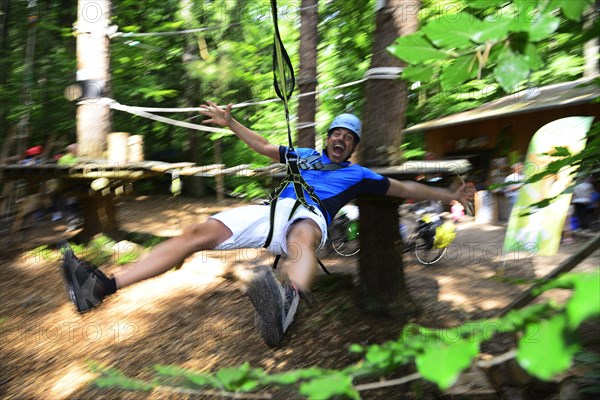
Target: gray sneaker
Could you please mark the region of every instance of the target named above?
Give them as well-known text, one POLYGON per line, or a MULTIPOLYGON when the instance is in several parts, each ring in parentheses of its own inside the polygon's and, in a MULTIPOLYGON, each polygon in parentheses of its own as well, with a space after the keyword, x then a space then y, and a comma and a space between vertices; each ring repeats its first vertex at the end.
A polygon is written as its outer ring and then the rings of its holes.
POLYGON ((297 290, 287 283, 281 283, 277 280, 270 267, 266 266, 261 266, 255 269, 256 275, 247 288, 247 293, 251 301, 255 308, 255 324, 261 336, 268 346, 276 346, 280 343, 285 332, 292 322, 298 306, 299 300, 299 295, 297 290))
POLYGON ((105 289, 101 282, 100 277, 104 274, 93 265, 87 262, 78 259, 67 242, 63 241, 59 245, 63 254, 63 261, 62 265, 63 273, 67 286, 70 299, 76 307, 78 312, 84 313, 101 304, 102 301, 105 296, 105 289))

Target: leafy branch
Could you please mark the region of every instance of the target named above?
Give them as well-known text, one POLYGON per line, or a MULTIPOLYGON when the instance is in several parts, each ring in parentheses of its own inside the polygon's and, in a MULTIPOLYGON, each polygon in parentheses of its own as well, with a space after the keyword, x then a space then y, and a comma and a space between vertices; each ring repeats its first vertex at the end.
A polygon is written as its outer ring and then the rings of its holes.
POLYGON ((398 340, 368 346, 352 345, 349 351, 363 355, 363 359, 357 363, 339 370, 323 369, 314 367, 271 374, 260 368, 252 368, 247 362, 239 367, 227 367, 213 373, 192 371, 175 366, 155 366, 156 378, 149 382, 130 378, 117 369, 103 367, 96 363, 90 363, 90 369, 101 375, 94 381, 98 387, 115 387, 127 390, 146 391, 156 390, 189 391, 216 389, 218 394, 241 398, 269 398, 265 395, 246 393, 273 386, 299 385, 299 392, 311 399, 328 399, 338 396, 360 399, 359 391, 370 389, 372 384, 354 385, 355 380, 388 374, 410 363, 415 362, 418 374, 400 380, 398 384, 421 377, 437 384, 443 391, 454 384, 462 371, 470 366, 479 354, 481 343, 490 339, 498 333, 521 333, 516 352, 516 360, 528 373, 543 380, 547 380, 569 368, 575 354, 581 347, 577 339, 576 331, 583 322, 600 317, 600 269, 590 273, 574 273, 566 274, 540 287, 538 292, 559 288, 572 290, 572 294, 566 305, 558 305, 551 301, 511 311, 499 318, 471 321, 451 329, 433 329, 411 324, 404 328, 398 340))
POLYGON ((414 82, 431 80, 433 76, 439 76, 443 90, 447 90, 474 79, 481 79, 482 72, 488 65, 495 65, 493 72, 494 78, 506 92, 510 93, 518 89, 518 84, 528 78, 532 72, 544 67, 539 50, 539 43, 548 38, 557 31, 562 20, 558 15, 572 21, 578 21, 588 6, 592 4, 593 0, 580 0, 516 1, 494 0, 480 1, 473 0, 464 2, 462 10, 454 13, 445 12, 441 15, 432 18, 416 33, 400 37, 388 48, 391 53, 409 64, 402 73, 402 78, 414 82), (481 19, 476 15, 484 15, 481 19))

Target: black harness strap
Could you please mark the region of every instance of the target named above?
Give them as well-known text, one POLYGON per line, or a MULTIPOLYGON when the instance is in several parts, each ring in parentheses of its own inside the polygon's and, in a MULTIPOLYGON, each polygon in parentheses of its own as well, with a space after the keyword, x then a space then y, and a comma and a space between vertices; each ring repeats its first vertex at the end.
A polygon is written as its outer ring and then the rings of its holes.
MULTIPOLYGON (((322 262, 318 257, 317 259, 318 263, 325 273, 330 275, 331 274, 326 268, 322 262)), ((275 258, 273 265, 273 269, 276 269, 280 260, 282 256, 281 255, 277 255, 275 258)))
MULTIPOLYGON (((316 194, 313 187, 307 183, 300 173, 300 169, 325 169, 319 158, 311 157, 304 159, 299 159, 294 150, 290 126, 288 102, 293 92, 295 84, 295 78, 292 64, 283 44, 278 27, 277 12, 277 0, 271 0, 271 9, 275 32, 273 46, 273 68, 274 86, 276 94, 283 101, 287 126, 288 140, 288 148, 286 153, 287 175, 271 195, 269 200, 270 206, 270 228, 267 238, 263 247, 267 248, 271 243, 273 237, 276 203, 280 194, 288 185, 292 184, 296 196, 296 200, 288 217, 289 221, 300 205, 317 214, 315 207, 307 201, 306 194, 318 205, 326 217, 327 210, 324 204, 316 194)), ((280 256, 275 259, 274 269, 278 263, 280 256)), ((328 166, 327 170, 338 169, 342 166, 332 168, 328 166)), ((319 263, 324 270, 329 273, 324 267, 319 259, 319 263)))

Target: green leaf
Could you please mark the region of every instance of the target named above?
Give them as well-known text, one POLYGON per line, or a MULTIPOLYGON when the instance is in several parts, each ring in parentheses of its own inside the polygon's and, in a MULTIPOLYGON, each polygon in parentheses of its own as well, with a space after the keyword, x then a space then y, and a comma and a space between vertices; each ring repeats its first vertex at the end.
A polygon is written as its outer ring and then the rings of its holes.
MULTIPOLYGON (((225 389, 230 390, 238 390, 244 385, 248 383, 248 381, 252 381, 253 371, 250 366, 247 362, 239 367, 231 367, 223 368, 217 371, 215 375, 216 377, 221 383, 225 389)), ((252 388, 256 386, 255 384, 252 388)))
POLYGON ((569 19, 574 21, 578 21, 582 16, 587 7, 592 4, 592 0, 562 0, 560 6, 565 16, 569 19))
POLYGON ((467 55, 456 58, 454 61, 443 68, 441 76, 442 89, 447 90, 453 88, 457 85, 477 77, 476 56, 471 54, 472 55, 467 55))
POLYGON ((552 12, 560 9, 564 0, 549 0, 545 7, 542 10, 542 12, 552 12))
POLYGON ((177 366, 165 365, 155 365, 154 368, 159 375, 167 377, 183 377, 195 386, 200 387, 209 385, 210 386, 219 387, 219 382, 211 375, 207 373, 198 372, 185 369, 177 366))
POLYGON ((411 82, 415 82, 419 81, 426 82, 430 81, 432 77, 435 69, 431 66, 423 66, 419 65, 415 66, 410 64, 409 66, 405 67, 402 73, 402 78, 411 82))
POLYGON ((447 57, 446 53, 433 47, 429 41, 420 34, 412 34, 405 36, 399 37, 388 49, 392 54, 405 61, 412 64, 418 64, 430 60, 439 60, 446 59, 447 57))
POLYGON ((550 319, 528 324, 526 328, 524 336, 519 340, 519 346, 517 356, 517 360, 522 367, 529 373, 543 380, 549 380, 555 375, 567 369, 571 365, 572 357, 577 350, 577 346, 570 343, 565 334, 565 329, 567 326, 567 319, 565 315, 559 314, 550 319))
POLYGON ((511 92, 516 89, 518 83, 527 78, 530 70, 528 59, 525 55, 516 54, 510 50, 506 50, 503 55, 498 58, 497 65, 494 71, 494 76, 498 82, 506 92, 511 92))
POLYGON ((418 371, 424 378, 435 383, 443 390, 447 389, 455 383, 461 371, 468 367, 479 352, 479 342, 471 338, 468 340, 461 340, 451 344, 432 343, 426 347, 424 353, 417 356, 415 360, 418 371))
POLYGON ((451 49, 464 49, 473 46, 471 38, 474 34, 480 30, 481 20, 471 14, 464 12, 460 12, 455 14, 444 14, 428 22, 422 29, 426 35, 436 46, 451 49))
POLYGON ((352 384, 352 377, 338 373, 334 373, 320 378, 316 378, 300 386, 300 393, 312 399, 319 400, 326 400, 336 396, 347 396, 353 399, 360 399, 359 393, 354 388, 352 384))
POLYGON ((304 369, 293 371, 286 372, 266 377, 267 382, 278 384, 287 385, 295 383, 301 380, 306 380, 308 379, 320 377, 324 375, 325 371, 319 368, 314 367, 312 368, 304 369))
POLYGON ((88 367, 92 372, 98 373, 101 375, 93 381, 95 385, 101 388, 110 387, 117 387, 125 390, 140 391, 148 391, 153 390, 156 385, 155 383, 150 383, 140 380, 127 377, 123 372, 116 368, 107 368, 94 361, 87 361, 88 367))
POLYGON ((537 2, 528 0, 515 0, 512 5, 512 7, 515 11, 512 22, 509 28, 510 31, 515 32, 528 32, 532 24, 536 17, 536 10, 537 2))
POLYGON ((495 8, 501 5, 507 1, 504 0, 466 0, 466 5, 471 8, 478 9, 482 9, 495 8))
POLYGON ((574 291, 567 304, 566 310, 569 320, 568 325, 571 330, 575 330, 582 322, 588 319, 600 316, 600 269, 594 273, 588 274, 576 274, 573 278, 575 286, 574 291))
POLYGON ((555 146, 552 150, 546 153, 542 154, 547 155, 554 157, 568 157, 572 155, 568 148, 561 146, 555 146))
POLYGON ((557 30, 560 24, 560 18, 553 16, 549 14, 545 14, 539 15, 538 13, 533 19, 529 29, 529 37, 530 41, 535 42, 539 41, 546 38, 557 30))
POLYGON ((390 359, 391 359, 392 355, 390 350, 380 345, 375 344, 375 345, 370 346, 365 356, 366 361, 371 364, 377 366, 384 366, 388 364, 390 359))
POLYGON ((364 351, 364 347, 358 344, 352 344, 349 348, 349 352, 354 353, 363 353, 364 351))
POLYGON ((495 16, 489 16, 484 19, 479 26, 478 30, 470 38, 475 42, 480 43, 484 43, 487 41, 498 41, 507 37, 512 20, 512 17, 504 13, 499 13, 495 16))
POLYGON ((536 70, 542 67, 543 63, 540 55, 535 45, 531 43, 528 43, 525 50, 525 56, 529 65, 532 70, 536 70))

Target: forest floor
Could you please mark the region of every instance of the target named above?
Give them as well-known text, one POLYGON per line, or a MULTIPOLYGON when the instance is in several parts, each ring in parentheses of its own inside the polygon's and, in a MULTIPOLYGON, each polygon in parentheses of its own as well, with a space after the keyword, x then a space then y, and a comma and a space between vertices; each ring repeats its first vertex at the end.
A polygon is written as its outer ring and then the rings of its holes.
MULTIPOLYGON (((351 344, 374 344, 398 338, 403 322, 368 315, 361 310, 357 279, 358 258, 324 257, 323 262, 333 274, 319 273, 313 290, 319 305, 315 308, 302 307, 280 347, 273 349, 266 346, 254 330, 253 309, 244 292, 243 274, 257 265, 271 262, 272 258, 261 250, 201 253, 188 259, 182 268, 124 289, 107 299, 101 307, 81 316, 69 302, 62 278, 58 252, 36 253, 34 249, 73 235, 64 233, 64 221, 52 222, 46 217, 13 236, 3 236, 0 266, 0 399, 113 399, 216 398, 160 392, 143 393, 95 387, 92 382, 95 375, 88 367, 89 360, 120 369, 129 376, 150 380, 154 377, 151 368, 157 364, 168 364, 203 371, 212 371, 245 363, 273 372, 316 366, 324 368, 342 368, 358 361, 360 357, 347 351, 351 344)), ((502 264, 500 254, 505 226, 478 224, 469 219, 459 224, 457 239, 447 255, 435 266, 421 266, 411 255, 405 255, 405 273, 409 291, 422 312, 410 321, 436 328, 452 327, 468 320, 492 317, 530 286, 530 281, 544 276, 584 245, 587 238, 576 235, 574 243, 562 244, 556 256, 509 254, 501 280, 498 271, 502 264)), ((189 223, 203 221, 211 214, 239 203, 218 204, 212 201, 184 198, 141 196, 120 201, 117 210, 122 229, 162 236, 173 236, 189 223)), ((485 381, 460 380, 450 392, 442 393, 431 384, 419 381, 395 387, 360 392, 364 399, 446 398, 501 398, 485 381)), ((484 344, 481 357, 485 359, 508 351, 515 344, 511 336, 499 336, 484 344)), ((276 399, 301 398, 295 390, 272 387, 262 390, 276 399)), ((578 266, 574 271, 588 271, 598 268, 600 255, 597 251, 578 266)), ((413 366, 388 374, 385 379, 397 378, 414 372, 413 366)), ((544 295, 564 301, 569 292, 555 290, 544 295)), ((108 274, 117 268, 115 261, 100 266, 108 274)))

